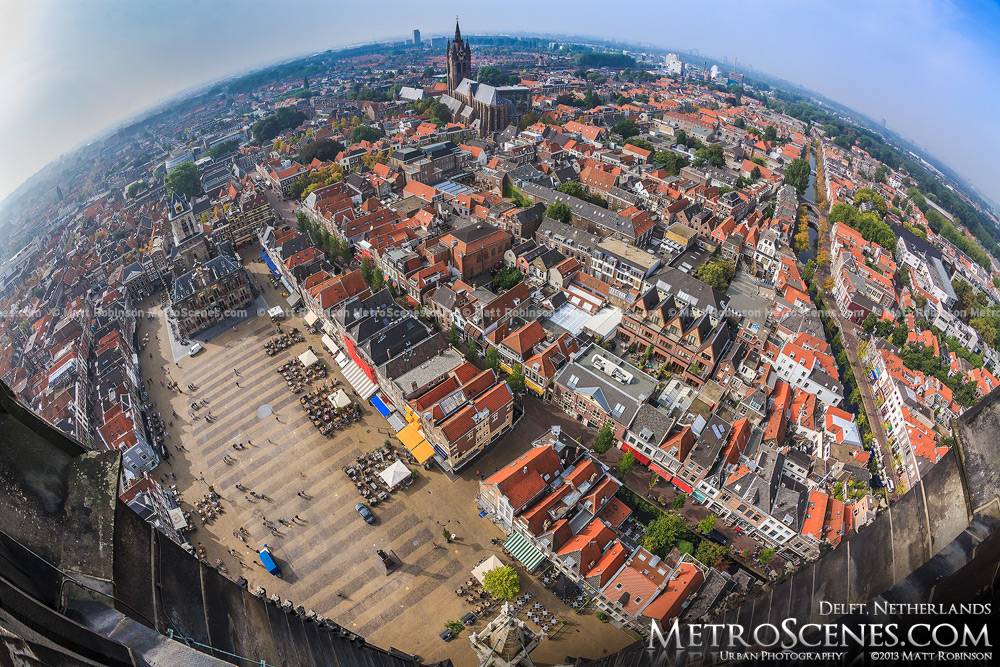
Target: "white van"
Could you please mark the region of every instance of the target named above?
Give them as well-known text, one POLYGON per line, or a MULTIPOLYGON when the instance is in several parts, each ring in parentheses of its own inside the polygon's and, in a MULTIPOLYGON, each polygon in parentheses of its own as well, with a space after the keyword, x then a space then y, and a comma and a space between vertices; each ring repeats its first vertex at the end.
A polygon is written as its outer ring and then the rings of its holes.
POLYGON ((191 346, 189 350, 189 356, 195 356, 204 349, 202 343, 197 342, 191 346))

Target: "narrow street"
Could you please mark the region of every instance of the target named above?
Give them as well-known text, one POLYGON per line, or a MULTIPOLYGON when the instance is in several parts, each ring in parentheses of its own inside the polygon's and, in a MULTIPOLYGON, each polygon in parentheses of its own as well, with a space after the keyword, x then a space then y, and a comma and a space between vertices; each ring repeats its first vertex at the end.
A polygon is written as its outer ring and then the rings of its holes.
POLYGON ((893 500, 905 491, 900 489, 899 479, 894 466, 888 445, 888 439, 883 429, 881 417, 874 400, 874 391, 864 367, 864 363, 857 355, 860 343, 858 339, 858 330, 854 323, 841 318, 840 314, 836 312, 836 318, 841 331, 846 353, 857 380, 864 408, 875 439, 875 447, 881 459, 881 466, 884 472, 888 477, 892 488, 887 490, 887 500, 893 500))
MULTIPOLYGON (((860 343, 865 337, 855 324, 842 316, 836 305, 834 294, 827 294, 824 306, 829 314, 833 316, 840 331, 845 352, 857 382, 862 399, 862 405, 874 436, 873 453, 881 459, 880 466, 888 477, 891 487, 891 492, 887 487, 887 498, 890 502, 901 494, 899 482, 888 446, 888 439, 882 426, 882 420, 874 399, 874 390, 865 370, 863 361, 857 355, 860 343)), ((821 286, 831 277, 828 265, 817 265, 814 280, 816 285, 821 286)), ((825 212, 820 209, 819 225, 829 224, 825 212)), ((821 249, 817 243, 816 256, 824 250, 830 253, 829 244, 821 249)), ((810 208, 810 217, 815 219, 815 215, 810 208)))

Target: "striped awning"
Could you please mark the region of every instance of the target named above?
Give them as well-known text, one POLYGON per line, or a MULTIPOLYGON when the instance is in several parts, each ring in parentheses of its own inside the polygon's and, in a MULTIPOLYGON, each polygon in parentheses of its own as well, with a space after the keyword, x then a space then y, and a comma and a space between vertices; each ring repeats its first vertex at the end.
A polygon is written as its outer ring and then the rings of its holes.
POLYGON ((526 539, 520 534, 513 532, 504 544, 504 548, 516 559, 526 567, 529 572, 533 571, 541 562, 544 558, 543 554, 526 539))

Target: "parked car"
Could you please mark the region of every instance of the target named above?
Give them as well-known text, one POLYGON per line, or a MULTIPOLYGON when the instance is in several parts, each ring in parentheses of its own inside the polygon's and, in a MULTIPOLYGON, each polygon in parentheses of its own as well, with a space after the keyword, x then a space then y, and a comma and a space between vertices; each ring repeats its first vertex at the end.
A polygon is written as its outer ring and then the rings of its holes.
POLYGON ((359 515, 363 518, 366 523, 371 524, 375 523, 375 517, 365 504, 360 502, 356 504, 355 508, 359 515))
POLYGON ((195 342, 189 349, 189 355, 194 356, 201 352, 204 348, 202 344, 195 342))
POLYGON ((713 529, 707 535, 708 538, 722 545, 726 545, 728 542, 728 538, 724 535, 718 531, 713 529))

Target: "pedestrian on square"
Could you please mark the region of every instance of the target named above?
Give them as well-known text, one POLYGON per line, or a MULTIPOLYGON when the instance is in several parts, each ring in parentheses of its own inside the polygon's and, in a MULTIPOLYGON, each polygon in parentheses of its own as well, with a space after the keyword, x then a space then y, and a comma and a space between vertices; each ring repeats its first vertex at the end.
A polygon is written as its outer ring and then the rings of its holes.
POLYGON ((237 380, 236 385, 238 388, 242 388, 239 382, 237 380))

